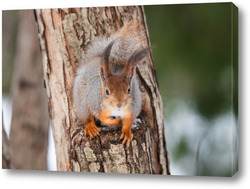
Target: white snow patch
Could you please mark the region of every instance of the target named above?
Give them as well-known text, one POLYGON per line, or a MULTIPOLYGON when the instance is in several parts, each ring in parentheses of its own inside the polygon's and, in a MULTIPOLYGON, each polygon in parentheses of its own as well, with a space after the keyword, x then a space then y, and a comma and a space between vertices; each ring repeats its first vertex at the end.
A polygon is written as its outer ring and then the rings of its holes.
POLYGON ((12 102, 10 97, 6 96, 3 95, 2 98, 2 104, 3 118, 4 128, 8 138, 9 138, 11 126, 12 110, 12 102))
POLYGON ((142 121, 140 118, 136 118, 132 126, 132 129, 139 129, 139 124, 143 122, 142 121))
POLYGON ((54 142, 52 130, 51 124, 50 123, 49 130, 48 145, 47 160, 47 167, 49 171, 57 171, 56 155, 54 142))

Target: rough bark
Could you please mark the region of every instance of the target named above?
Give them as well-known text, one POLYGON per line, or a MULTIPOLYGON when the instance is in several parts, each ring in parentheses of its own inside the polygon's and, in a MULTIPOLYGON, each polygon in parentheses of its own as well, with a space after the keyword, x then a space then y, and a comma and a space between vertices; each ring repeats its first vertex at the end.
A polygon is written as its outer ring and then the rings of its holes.
POLYGON ((11 169, 12 167, 10 154, 9 149, 9 143, 8 138, 4 129, 4 124, 2 120, 2 169, 11 169))
POLYGON ((36 23, 34 17, 34 11, 28 10, 30 11, 20 11, 19 23, 17 41, 17 54, 15 60, 15 64, 12 83, 12 91, 13 107, 10 137, 11 154, 13 167, 16 169, 28 169, 43 170, 47 168, 47 159, 48 134, 49 120, 47 102, 46 91, 44 88, 43 71, 41 53, 39 47, 39 41, 37 33, 36 23))
POLYGON ((44 73, 50 107, 50 112, 56 149, 57 161, 57 168, 61 171, 70 171, 130 173, 165 174, 170 174, 168 158, 165 141, 162 102, 158 87, 154 65, 151 54, 147 58, 144 63, 139 64, 136 71, 140 82, 140 87, 144 104, 143 109, 139 117, 142 121, 136 129, 132 130, 134 138, 130 147, 126 148, 119 139, 121 132, 121 128, 109 128, 103 127, 99 136, 91 140, 87 137, 81 135, 81 128, 77 126, 78 122, 75 112, 72 100, 72 88, 76 69, 80 62, 82 57, 82 53, 96 36, 104 35, 109 36, 122 27, 124 23, 130 19, 137 19, 145 28, 146 39, 143 43, 144 46, 150 46, 143 6, 132 6, 130 7, 115 7, 83 8, 57 9, 36 10, 36 13, 43 59, 44 73))

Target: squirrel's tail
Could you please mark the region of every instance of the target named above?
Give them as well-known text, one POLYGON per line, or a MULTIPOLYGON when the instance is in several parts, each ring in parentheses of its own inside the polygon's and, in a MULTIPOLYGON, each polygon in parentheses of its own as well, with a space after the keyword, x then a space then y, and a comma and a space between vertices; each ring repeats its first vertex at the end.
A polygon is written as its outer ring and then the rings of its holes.
POLYGON ((138 20, 132 20, 127 22, 126 22, 122 28, 113 35, 107 38, 103 37, 97 37, 91 44, 87 50, 83 55, 83 64, 90 62, 93 58, 97 56, 101 56, 103 53, 105 48, 113 41, 115 41, 110 54, 110 58, 114 64, 119 65, 125 65, 130 57, 133 53, 134 51, 139 50, 143 48, 142 44, 146 36, 145 31, 141 24, 140 24, 138 20))
POLYGON ((123 27, 117 32, 115 42, 112 49, 110 57, 118 64, 122 64, 126 63, 129 58, 135 50, 138 50, 143 48, 142 44, 145 39, 146 35, 145 34, 145 30, 139 22, 138 20, 132 20, 130 21, 125 23, 123 27))

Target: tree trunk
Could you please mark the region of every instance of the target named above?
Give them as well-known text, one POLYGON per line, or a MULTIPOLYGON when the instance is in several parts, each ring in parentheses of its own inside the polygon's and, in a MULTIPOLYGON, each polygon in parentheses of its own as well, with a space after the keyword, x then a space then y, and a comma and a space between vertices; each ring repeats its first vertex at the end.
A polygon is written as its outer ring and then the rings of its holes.
POLYGON ((30 11, 20 11, 19 25, 18 30, 16 56, 12 84, 12 91, 13 107, 10 137, 10 143, 12 162, 14 169, 28 169, 43 170, 47 168, 47 159, 48 134, 49 120, 47 102, 46 91, 44 87, 42 60, 37 33, 36 23, 34 17, 34 11, 28 10, 30 11))
POLYGON ((119 139, 121 132, 121 128, 102 128, 100 136, 90 140, 88 137, 83 136, 81 132, 82 128, 77 126, 78 122, 74 108, 72 98, 72 90, 75 73, 77 66, 81 63, 82 53, 96 36, 109 36, 113 34, 122 27, 124 23, 130 19, 134 19, 144 26, 146 38, 143 45, 150 46, 143 6, 132 6, 130 7, 80 8, 36 10, 37 21, 39 30, 40 43, 42 51, 44 71, 44 75, 47 88, 47 93, 50 104, 50 114, 52 122, 53 132, 55 142, 57 161, 57 168, 61 171, 82 171, 86 172, 127 173, 162 174, 170 174, 169 165, 164 133, 164 121, 161 96, 159 92, 154 65, 151 54, 147 58, 144 63, 138 64, 136 72, 140 82, 140 87, 143 101, 146 102, 138 119, 138 127, 133 130, 134 138, 129 148, 126 148, 119 139))

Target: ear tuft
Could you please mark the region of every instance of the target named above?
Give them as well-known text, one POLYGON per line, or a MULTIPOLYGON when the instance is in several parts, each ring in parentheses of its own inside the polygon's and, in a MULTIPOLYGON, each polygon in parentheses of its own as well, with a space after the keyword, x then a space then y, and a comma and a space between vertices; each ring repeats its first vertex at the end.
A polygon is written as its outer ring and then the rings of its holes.
POLYGON ((115 41, 111 41, 113 42, 110 42, 108 46, 105 49, 101 58, 100 71, 100 76, 103 81, 105 81, 105 80, 108 76, 109 75, 111 74, 110 69, 109 62, 109 58, 112 47, 115 41))
POLYGON ((128 61, 124 69, 124 75, 125 75, 130 79, 128 80, 132 80, 132 79, 135 73, 135 66, 149 53, 151 48, 147 47, 149 48, 144 48, 140 50, 136 50, 131 56, 128 61))
POLYGON ((131 56, 128 61, 128 64, 134 66, 138 63, 149 53, 151 48, 149 46, 148 48, 144 48, 141 50, 136 50, 131 56))
POLYGON ((109 62, 109 58, 112 47, 115 41, 111 41, 107 47, 105 49, 102 56, 101 65, 106 66, 108 66, 109 62))
POLYGON ((105 74, 103 66, 100 66, 100 72, 99 72, 101 80, 104 81, 106 80, 105 74))

